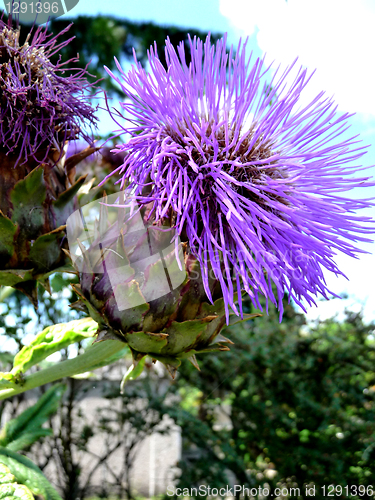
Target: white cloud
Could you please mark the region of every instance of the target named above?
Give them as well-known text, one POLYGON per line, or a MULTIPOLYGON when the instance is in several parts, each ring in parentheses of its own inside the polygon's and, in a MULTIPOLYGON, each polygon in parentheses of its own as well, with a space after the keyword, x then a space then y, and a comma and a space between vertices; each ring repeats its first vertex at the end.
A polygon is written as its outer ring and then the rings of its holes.
POLYGON ((375 116, 375 94, 372 90, 375 86, 375 2, 371 0, 279 0, 220 0, 220 12, 227 17, 241 35, 251 35, 257 32, 257 42, 262 51, 267 53, 267 58, 284 65, 290 64, 298 55, 300 63, 312 70, 318 69, 309 86, 315 94, 322 90, 326 90, 328 95, 333 95, 341 111, 370 113, 375 116))
MULTIPOLYGON (((307 316, 308 320, 313 320, 318 318, 325 319, 338 314, 340 319, 344 319, 343 311, 346 308, 351 311, 356 312, 362 310, 366 321, 374 321, 375 317, 374 311, 373 294, 374 296, 373 286, 375 275, 374 256, 369 254, 359 254, 358 260, 345 255, 341 254, 334 259, 339 269, 343 270, 348 279, 347 281, 344 277, 337 277, 331 273, 325 273, 328 288, 332 292, 340 295, 347 294, 349 298, 325 301, 327 300, 322 299, 317 302, 318 307, 307 307, 307 316)), ((371 251, 371 245, 367 244, 360 247, 371 251)))

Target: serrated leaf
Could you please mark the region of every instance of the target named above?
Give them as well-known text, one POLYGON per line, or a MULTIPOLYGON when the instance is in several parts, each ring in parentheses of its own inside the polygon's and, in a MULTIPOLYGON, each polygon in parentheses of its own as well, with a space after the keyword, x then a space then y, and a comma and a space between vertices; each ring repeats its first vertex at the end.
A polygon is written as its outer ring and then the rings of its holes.
POLYGON ((46 188, 44 183, 42 167, 38 167, 33 170, 23 179, 16 183, 11 193, 11 201, 13 205, 12 221, 18 223, 25 235, 31 238, 38 232, 43 225, 44 215, 43 203, 46 197, 46 188))
POLYGON ((59 384, 52 387, 38 400, 36 404, 28 408, 15 418, 9 421, 3 428, 0 433, 0 446, 16 451, 22 450, 22 439, 25 435, 24 442, 29 446, 43 435, 45 435, 46 429, 42 429, 42 426, 49 417, 56 412, 65 389, 64 384, 59 384))
POLYGON ((0 257, 2 262, 6 261, 13 255, 14 251, 14 236, 17 230, 17 226, 7 217, 0 211, 0 257))
POLYGON ((58 228, 47 234, 42 235, 38 237, 30 249, 29 258, 32 263, 33 267, 37 268, 39 272, 47 272, 58 262, 61 257, 61 241, 64 236, 65 232, 64 233, 65 225, 58 228))
POLYGON ((0 448, 0 462, 7 466, 17 482, 27 487, 34 495, 38 495, 44 500, 62 500, 62 499, 43 474, 41 470, 30 460, 24 456, 6 449, 4 448, 0 448))
POLYGON ((30 344, 22 349, 15 357, 14 366, 11 372, 14 375, 20 372, 24 372, 50 355, 63 349, 71 344, 94 336, 97 329, 97 323, 89 317, 84 319, 76 320, 66 323, 59 324, 48 327, 38 334, 30 344))

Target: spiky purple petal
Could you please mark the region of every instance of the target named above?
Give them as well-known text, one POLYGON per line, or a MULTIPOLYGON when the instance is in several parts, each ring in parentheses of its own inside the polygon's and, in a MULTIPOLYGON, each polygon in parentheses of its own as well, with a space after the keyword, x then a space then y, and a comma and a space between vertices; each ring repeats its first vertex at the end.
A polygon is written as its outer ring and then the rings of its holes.
POLYGON ((370 240, 365 235, 373 232, 373 228, 365 225, 371 218, 357 215, 356 211, 373 205, 371 201, 345 198, 340 194, 353 188, 375 185, 366 177, 354 177, 361 167, 356 163, 366 151, 356 138, 344 138, 342 134, 347 130, 349 114, 338 114, 332 100, 320 93, 313 101, 302 106, 300 96, 311 76, 302 67, 288 84, 295 62, 280 75, 278 70, 272 78, 263 60, 257 59, 253 65, 246 54, 246 43, 240 43, 235 54, 226 52, 226 37, 212 46, 208 37, 205 43, 198 39, 190 40, 191 64, 186 64, 183 43, 176 49, 166 40, 166 70, 161 63, 154 47, 148 53, 150 71, 146 72, 138 61, 126 75, 116 62, 122 78, 117 78, 107 69, 108 73, 118 82, 131 101, 120 104, 129 118, 123 129, 132 138, 116 150, 127 153, 123 165, 114 171, 121 175, 121 187, 127 184, 141 205, 154 201, 153 217, 157 220, 172 215, 178 235, 186 234, 191 250, 200 262, 209 299, 208 272, 213 272, 221 284, 226 306, 241 314, 242 306, 236 307, 234 293, 246 290, 255 306, 260 307, 258 295, 262 294, 278 306, 282 315, 282 298, 285 291, 299 306, 304 298, 311 305, 318 293, 327 298, 329 293, 323 274, 324 269, 343 276, 334 261, 337 251, 352 256, 361 251, 353 244, 370 240))
POLYGON ((20 46, 19 39, 19 28, 13 28, 11 18, 6 25, 0 18, 0 133, 1 149, 7 154, 11 153, 17 155, 18 161, 32 157, 41 162, 46 158, 51 147, 59 150, 66 140, 73 140, 80 136, 90 143, 91 139, 84 127, 85 124, 96 124, 95 109, 88 103, 89 97, 86 95, 89 85, 85 77, 87 73, 86 69, 77 69, 66 67, 71 61, 54 64, 49 59, 71 40, 58 44, 57 38, 71 27, 69 26, 56 36, 47 33, 47 28, 38 27, 33 35, 29 34, 25 43, 20 46), (74 72, 69 76, 63 76, 65 71, 74 72))

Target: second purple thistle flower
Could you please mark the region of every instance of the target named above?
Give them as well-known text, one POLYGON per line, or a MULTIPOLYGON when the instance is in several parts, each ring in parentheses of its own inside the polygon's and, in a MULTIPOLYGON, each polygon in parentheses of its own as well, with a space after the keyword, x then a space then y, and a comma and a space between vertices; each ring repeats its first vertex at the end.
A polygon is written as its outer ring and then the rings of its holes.
POLYGON ((166 40, 166 69, 159 60, 155 46, 148 53, 149 72, 136 61, 128 73, 123 72, 117 61, 121 78, 106 70, 120 85, 131 101, 120 104, 129 118, 122 128, 131 138, 117 149, 126 153, 124 163, 114 171, 121 175, 121 187, 129 186, 140 205, 152 204, 150 215, 155 223, 169 224, 189 246, 189 250, 199 261, 207 295, 210 300, 209 272, 220 282, 228 316, 228 307, 242 315, 241 292, 245 289, 256 308, 260 308, 259 293, 276 304, 282 316, 282 299, 285 292, 304 309, 303 299, 310 305, 318 294, 329 298, 323 272, 325 268, 339 276, 344 274, 335 264, 334 257, 339 251, 351 256, 361 251, 355 243, 370 241, 365 235, 375 232, 368 217, 357 215, 357 210, 372 206, 372 201, 353 199, 341 194, 347 190, 374 185, 368 178, 355 176, 362 168, 359 161, 366 150, 355 137, 347 138, 348 114, 338 114, 332 100, 321 93, 309 103, 303 104, 301 96, 310 76, 303 67, 291 77, 294 64, 282 73, 272 73, 261 59, 253 62, 246 49, 246 41, 227 54, 225 37, 212 46, 208 37, 204 43, 198 39, 190 40, 191 61, 187 63, 183 43, 176 49, 166 40))

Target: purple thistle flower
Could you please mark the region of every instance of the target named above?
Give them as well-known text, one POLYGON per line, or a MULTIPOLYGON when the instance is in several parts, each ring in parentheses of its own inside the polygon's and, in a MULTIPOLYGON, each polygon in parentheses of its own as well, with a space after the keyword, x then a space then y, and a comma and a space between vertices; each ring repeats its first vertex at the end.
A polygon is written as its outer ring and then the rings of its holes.
POLYGON ((121 75, 119 79, 106 69, 120 85, 131 101, 120 105, 131 118, 123 129, 131 139, 116 150, 127 152, 123 165, 114 170, 121 175, 121 187, 128 186, 141 206, 153 202, 153 216, 156 221, 169 217, 178 234, 185 239, 200 263, 207 296, 212 299, 208 283, 210 269, 220 282, 228 316, 228 306, 242 316, 241 290, 245 290, 256 307, 262 308, 257 297, 261 294, 278 306, 282 317, 282 298, 285 292, 304 309, 302 298, 311 305, 318 294, 328 298, 323 269, 344 276, 333 260, 338 251, 353 256, 360 251, 353 243, 360 241, 371 241, 364 236, 374 230, 362 224, 372 219, 356 215, 356 210, 374 205, 369 201, 342 197, 341 193, 356 187, 373 186, 368 177, 353 177, 361 169, 355 162, 366 152, 355 137, 343 138, 349 114, 338 115, 332 101, 321 93, 309 104, 301 106, 300 95, 310 78, 302 67, 291 82, 287 82, 295 62, 280 76, 278 70, 272 78, 263 60, 258 59, 252 64, 246 53, 246 43, 240 42, 234 57, 232 47, 227 55, 225 37, 212 47, 208 36, 205 43, 198 39, 190 40, 191 64, 186 63, 183 43, 176 49, 166 40, 166 70, 160 62, 156 49, 151 47, 148 55, 150 71, 146 72, 137 61, 126 75, 117 63, 121 75), (238 291, 238 310, 235 304, 238 291))
POLYGON ((87 73, 86 69, 75 69, 66 67, 72 60, 62 63, 53 64, 49 59, 72 40, 58 44, 57 39, 71 27, 69 26, 56 36, 47 33, 47 28, 38 27, 33 35, 29 34, 23 46, 19 42, 19 28, 13 30, 11 18, 6 25, 0 18, 0 133, 1 149, 7 154, 17 154, 17 163, 22 159, 35 158, 40 162, 45 160, 51 148, 56 148, 58 152, 62 144, 67 140, 76 139, 80 134, 87 142, 91 142, 90 136, 81 129, 85 121, 95 125, 96 119, 94 115, 95 110, 88 102, 89 97, 84 92, 90 87, 85 77, 87 73), (64 72, 73 70, 76 72, 67 77, 61 76, 64 72))

